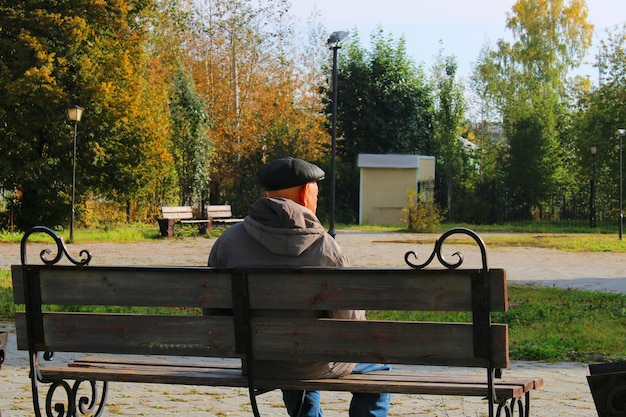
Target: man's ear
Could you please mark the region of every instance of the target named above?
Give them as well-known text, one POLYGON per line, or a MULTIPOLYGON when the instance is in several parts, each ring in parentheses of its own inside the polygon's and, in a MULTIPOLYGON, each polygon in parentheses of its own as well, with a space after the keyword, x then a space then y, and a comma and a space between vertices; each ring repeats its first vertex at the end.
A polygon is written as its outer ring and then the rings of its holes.
POLYGON ((307 205, 307 198, 309 190, 310 183, 308 183, 301 186, 298 191, 299 203, 300 204, 306 207, 307 205))

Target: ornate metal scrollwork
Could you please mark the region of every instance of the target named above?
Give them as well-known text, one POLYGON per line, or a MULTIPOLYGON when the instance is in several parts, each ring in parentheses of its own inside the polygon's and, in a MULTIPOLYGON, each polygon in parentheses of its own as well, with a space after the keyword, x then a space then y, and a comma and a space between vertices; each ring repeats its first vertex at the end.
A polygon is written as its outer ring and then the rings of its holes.
MULTIPOLYGON (((108 390, 108 381, 76 380, 70 386, 70 382, 63 380, 46 381, 40 375, 38 367, 34 367, 36 376, 31 379, 33 398, 33 404, 36 417, 40 417, 44 415, 48 417, 75 417, 86 416, 97 417, 102 414, 106 401, 108 390), (50 383, 45 401, 45 415, 40 408, 38 383, 50 383), (84 384, 88 384, 87 391, 80 389, 84 384)), ((36 361, 36 357, 32 360, 36 361)))
POLYGON ((74 415, 73 404, 71 400, 72 391, 70 386, 66 381, 60 380, 52 383, 48 391, 46 398, 46 416, 51 417, 51 416, 62 417, 70 417, 74 415), (67 404, 58 401, 53 404, 53 398, 58 388, 62 388, 64 392, 65 398, 67 398, 67 404), (53 415, 53 409, 54 407, 54 414, 53 415))
POLYGON ((90 381, 76 381, 72 390, 76 413, 76 415, 87 416, 98 416, 102 413, 106 400, 108 388, 108 381, 100 381, 102 385, 102 392, 99 396, 97 382, 90 380, 90 381), (79 395, 79 386, 85 382, 87 382, 90 386, 90 395, 79 395))
POLYGON ((470 229, 464 228, 453 228, 441 235, 439 239, 435 242, 435 246, 433 251, 427 260, 421 264, 416 264, 410 261, 411 258, 417 259, 418 257, 414 251, 410 251, 405 254, 405 262, 411 267, 417 269, 422 269, 429 265, 436 256, 440 263, 448 269, 455 269, 461 266, 464 260, 462 255, 459 251, 451 254, 459 259, 455 263, 449 262, 444 258, 441 252, 444 241, 449 237, 455 234, 464 234, 473 238, 480 248, 483 270, 488 270, 487 263, 486 247, 481 237, 470 229))
POLYGON ((511 398, 508 403, 504 401, 499 404, 497 410, 496 417, 515 417, 516 415, 515 411, 517 410, 517 417, 528 417, 528 411, 524 404, 521 398, 511 398))
POLYGON ((88 265, 91 260, 91 254, 86 250, 81 250, 79 254, 82 259, 76 259, 71 256, 62 237, 58 236, 52 229, 44 226, 36 226, 26 232, 21 241, 20 251, 21 255, 21 262, 23 266, 27 263, 26 248, 26 244, 29 237, 35 233, 45 233, 52 237, 55 242, 57 247, 56 253, 53 257, 49 257, 54 253, 49 249, 45 249, 40 252, 40 258, 43 263, 47 265, 53 265, 57 263, 61 260, 63 255, 65 255, 69 261, 75 265, 80 266, 88 265))
POLYGON ((102 382, 102 392, 99 396, 97 384, 95 381, 82 381, 84 380, 75 381, 72 387, 66 380, 58 380, 51 383, 46 397, 45 410, 45 415, 49 417, 60 417, 99 416, 102 412, 106 399, 108 387, 107 382, 102 382), (90 393, 87 395, 79 395, 80 386, 85 382, 90 383, 90 393), (61 398, 54 396, 61 392, 61 398))

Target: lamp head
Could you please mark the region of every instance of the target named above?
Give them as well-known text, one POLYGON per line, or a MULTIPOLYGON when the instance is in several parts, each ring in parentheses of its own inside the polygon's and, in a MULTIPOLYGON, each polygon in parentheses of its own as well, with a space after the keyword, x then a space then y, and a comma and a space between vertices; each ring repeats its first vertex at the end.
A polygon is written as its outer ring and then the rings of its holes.
POLYGON ((84 109, 83 108, 78 106, 79 105, 76 105, 73 107, 68 108, 68 117, 70 121, 76 122, 80 122, 82 117, 82 114, 84 109))
POLYGON ((622 129, 618 129, 615 133, 616 136, 626 136, 626 129, 620 128, 622 129))
POLYGON ((332 33, 331 33, 327 41, 327 45, 330 47, 337 47, 339 43, 349 35, 350 34, 346 31, 336 31, 332 33))

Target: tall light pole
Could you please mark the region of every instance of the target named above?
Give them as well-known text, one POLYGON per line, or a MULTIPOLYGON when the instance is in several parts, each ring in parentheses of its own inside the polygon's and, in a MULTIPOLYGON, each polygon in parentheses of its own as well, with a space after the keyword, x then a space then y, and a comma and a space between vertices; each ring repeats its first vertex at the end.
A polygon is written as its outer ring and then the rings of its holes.
POLYGON ((74 229, 75 207, 75 200, 76 178, 76 165, 77 143, 77 125, 80 121, 82 117, 83 109, 77 105, 73 107, 68 108, 68 117, 70 121, 74 122, 73 156, 72 173, 72 194, 71 211, 70 234, 70 241, 73 241, 74 237, 74 229))
POLYGON ((594 228, 596 225, 595 202, 595 158, 597 151, 597 145, 590 145, 590 151, 592 158, 592 174, 590 184, 590 217, 589 224, 590 228, 594 228))
POLYGON ((335 226, 335 211, 336 177, 336 130, 337 108, 337 98, 338 94, 337 85, 337 80, 338 76, 337 71, 337 64, 338 50, 340 47, 340 42, 348 36, 348 32, 344 31, 336 31, 331 33, 327 41, 328 48, 333 50, 333 56, 332 83, 333 89, 332 112, 332 122, 331 129, 332 135, 331 158, 331 181, 330 216, 330 224, 328 232, 334 239, 336 235, 335 226))
POLYGON ((616 136, 619 136, 619 239, 622 240, 623 228, 623 192, 622 194, 623 186, 623 163, 622 146, 623 138, 626 134, 626 129, 618 129, 615 133, 616 136))

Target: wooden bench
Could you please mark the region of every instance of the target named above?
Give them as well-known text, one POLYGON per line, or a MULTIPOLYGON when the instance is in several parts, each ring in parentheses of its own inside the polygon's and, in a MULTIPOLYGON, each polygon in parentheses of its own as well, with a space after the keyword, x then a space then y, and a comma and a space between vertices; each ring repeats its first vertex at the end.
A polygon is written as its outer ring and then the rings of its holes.
POLYGON ((199 229, 200 233, 206 232, 206 228, 208 223, 208 219, 194 219, 194 215, 191 206, 164 206, 161 208, 162 214, 162 218, 158 221, 161 234, 164 237, 171 237, 174 233, 174 227, 177 222, 182 224, 187 223, 195 223, 199 224, 199 229))
POLYGON ((230 205, 209 205, 205 207, 206 216, 209 220, 208 229, 210 231, 213 224, 217 223, 228 224, 238 223, 243 221, 245 219, 239 218, 233 218, 232 210, 230 205))
POLYGON ((486 397, 489 416, 529 415, 531 391, 544 385, 541 378, 501 377, 501 370, 509 365, 508 326, 491 322, 491 313, 507 310, 507 289, 504 269, 487 269, 484 245, 478 236, 466 229, 454 229, 442 235, 427 263, 414 265, 411 251, 404 257, 413 268, 393 269, 349 268, 259 269, 216 269, 205 267, 86 266, 92 258, 88 251, 81 251, 81 260, 71 257, 61 239, 48 228, 38 227, 26 233, 22 241, 22 264, 11 266, 15 303, 24 305, 24 311, 16 313, 17 348, 29 351, 35 414, 40 415, 38 384, 50 384, 45 400, 46 412, 61 409, 101 415, 109 382, 161 383, 229 387, 248 387, 253 415, 260 416, 255 396, 274 389, 318 390, 486 397), (330 379, 277 379, 257 377, 254 371, 254 360, 328 361, 460 367, 454 376, 445 376, 420 370, 419 366, 330 379), (424 311, 472 311, 473 322, 459 323, 408 321, 358 321, 329 319, 260 317, 254 312, 280 309, 317 310, 346 309, 424 311), (458 233, 469 234, 480 246, 484 264, 482 269, 459 269, 462 260, 452 265, 441 256, 441 245, 448 236, 458 233), (56 251, 40 252, 42 265, 28 264, 25 244, 30 234, 42 232, 51 236, 57 245, 56 251), (141 307, 171 308, 172 313, 125 312, 63 312, 63 306, 71 306, 72 311, 92 305, 120 308, 141 307), (92 355, 65 363, 44 366, 40 358, 51 359, 51 352, 80 352, 92 355), (232 309, 233 316, 181 315, 179 309, 232 309), (75 398, 81 384, 91 386, 92 398, 75 398), (245 359, 249 366, 247 376, 241 373, 238 362, 223 358, 245 359), (445 268, 424 269, 436 255, 445 268), (60 390, 69 398, 64 405, 54 403, 60 390), (465 367, 484 368, 484 374, 470 375, 465 367), (63 254, 75 265, 57 265, 63 254), (149 359, 144 355, 166 355, 167 359, 149 359), (54 312, 48 312, 48 305, 55 305, 54 312), (193 363, 182 357, 196 357, 193 363))
POLYGON ((159 220, 159 224, 161 235, 165 237, 171 237, 174 232, 174 225, 178 222, 182 224, 198 224, 200 234, 205 234, 211 231, 213 223, 225 223, 227 224, 240 222, 244 219, 233 218, 232 210, 230 205, 209 205, 205 207, 205 213, 200 217, 205 217, 200 219, 194 217, 194 214, 191 206, 163 206, 161 209, 163 218, 159 220))

